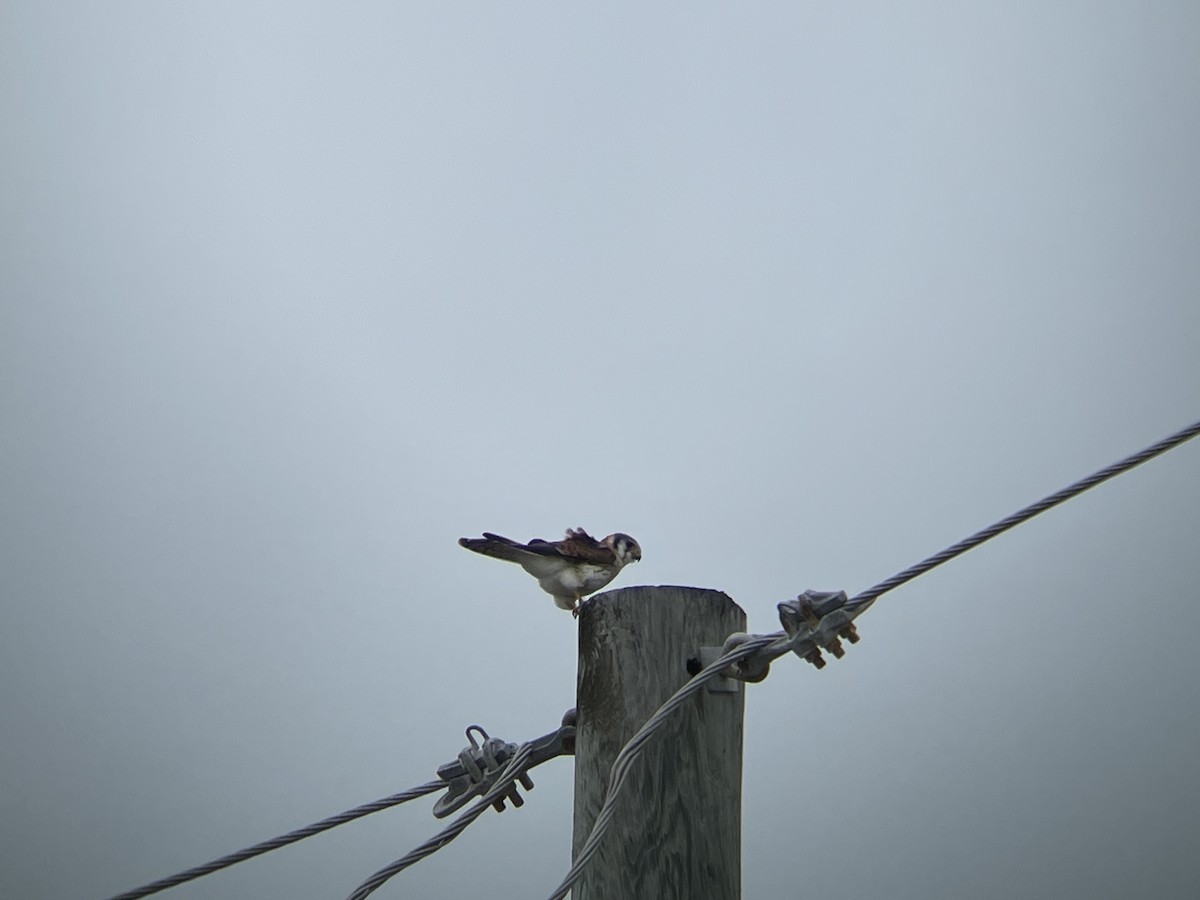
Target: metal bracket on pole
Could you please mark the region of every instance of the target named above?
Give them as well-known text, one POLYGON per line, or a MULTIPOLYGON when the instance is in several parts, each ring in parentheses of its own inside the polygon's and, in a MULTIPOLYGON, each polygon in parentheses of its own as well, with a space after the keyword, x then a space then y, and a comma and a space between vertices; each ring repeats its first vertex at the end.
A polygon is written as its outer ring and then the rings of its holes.
MULTIPOLYGON (((737 693, 740 688, 738 680, 721 674, 707 683, 707 691, 711 693, 737 693)), ((699 656, 702 667, 708 667, 724 654, 725 648, 721 647, 701 646, 699 656)))

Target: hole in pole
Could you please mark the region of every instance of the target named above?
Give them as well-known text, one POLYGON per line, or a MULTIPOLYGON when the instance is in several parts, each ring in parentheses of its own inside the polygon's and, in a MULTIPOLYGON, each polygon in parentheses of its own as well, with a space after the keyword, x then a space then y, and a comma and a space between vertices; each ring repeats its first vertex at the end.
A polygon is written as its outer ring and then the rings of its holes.
POLYGON ((696 676, 703 668, 703 664, 699 658, 691 657, 686 662, 686 669, 690 676, 696 676))

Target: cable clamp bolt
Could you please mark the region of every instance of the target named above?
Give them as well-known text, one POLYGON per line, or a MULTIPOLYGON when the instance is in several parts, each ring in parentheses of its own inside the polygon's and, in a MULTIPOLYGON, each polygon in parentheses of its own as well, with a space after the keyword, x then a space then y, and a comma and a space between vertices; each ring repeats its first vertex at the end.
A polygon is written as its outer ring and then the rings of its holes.
MULTIPOLYGON (((473 798, 484 795, 490 790, 509 761, 520 749, 517 744, 490 737, 481 726, 473 725, 465 729, 469 746, 459 753, 455 760, 438 767, 437 776, 447 783, 447 792, 434 805, 433 814, 439 818, 444 818, 464 806, 473 798)), ((526 770, 555 757, 574 754, 576 710, 571 709, 564 715, 562 727, 531 742, 532 748, 526 770)), ((514 783, 507 792, 492 805, 498 812, 505 811, 505 798, 518 808, 525 803, 514 783)), ((531 790, 535 785, 525 770, 516 779, 525 790, 531 790)))
POLYGON ((844 591, 828 592, 809 590, 794 599, 777 604, 781 623, 789 639, 790 647, 795 654, 820 669, 827 664, 822 654, 823 649, 839 660, 846 654, 841 640, 854 644, 860 640, 851 613, 845 609, 849 599, 844 591))

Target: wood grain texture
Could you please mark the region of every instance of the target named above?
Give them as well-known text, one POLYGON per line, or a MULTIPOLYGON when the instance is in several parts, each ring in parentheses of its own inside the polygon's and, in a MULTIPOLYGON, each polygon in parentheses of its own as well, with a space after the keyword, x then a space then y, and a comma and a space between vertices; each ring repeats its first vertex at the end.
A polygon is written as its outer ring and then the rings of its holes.
MULTIPOLYGON (((737 900, 740 896, 742 741, 744 690, 712 694, 706 687, 681 708, 651 740, 629 776, 608 835, 572 895, 573 900, 737 900)), ((604 798, 610 766, 621 747, 670 695, 689 679, 688 661, 698 659, 700 646, 720 646, 730 633, 746 630, 745 612, 720 591, 686 587, 629 587, 596 596, 584 604, 580 615, 573 854, 583 845, 604 798)))

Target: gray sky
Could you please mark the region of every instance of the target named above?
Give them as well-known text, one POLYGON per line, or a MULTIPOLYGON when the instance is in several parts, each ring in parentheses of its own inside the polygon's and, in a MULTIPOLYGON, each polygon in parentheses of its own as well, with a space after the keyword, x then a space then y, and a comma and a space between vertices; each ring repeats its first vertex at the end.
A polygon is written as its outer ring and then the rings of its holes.
MULTIPOLYGON (((1023 505, 1192 421, 1200 414, 1200 8, 1195 3, 625 4, 48 4, 9 0, 0 15, 0 727, 0 895, 27 898, 103 897, 431 778, 475 721, 509 741, 544 734, 574 702, 575 625, 518 570, 466 554, 454 539, 487 529, 526 539, 576 525, 636 535, 646 558, 617 582, 722 588, 748 611, 752 630, 776 630, 774 604, 806 588, 860 590, 1023 505)), ((744 791, 744 897, 1192 898, 1200 888, 1200 661, 1198 441, 1094 491, 884 598, 860 623, 864 643, 824 673, 785 658, 748 694, 744 791)), ((484 817, 456 843, 379 891, 385 897, 545 897, 570 865, 571 763, 560 759, 538 771, 525 809, 484 817)), ((440 827, 420 801, 173 890, 171 898, 338 897, 440 827)))

